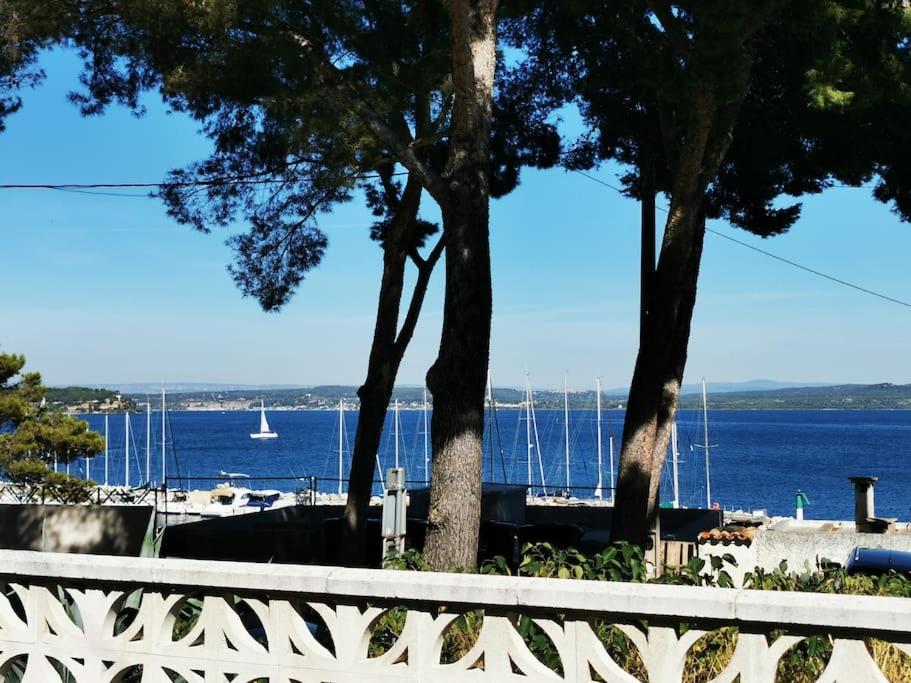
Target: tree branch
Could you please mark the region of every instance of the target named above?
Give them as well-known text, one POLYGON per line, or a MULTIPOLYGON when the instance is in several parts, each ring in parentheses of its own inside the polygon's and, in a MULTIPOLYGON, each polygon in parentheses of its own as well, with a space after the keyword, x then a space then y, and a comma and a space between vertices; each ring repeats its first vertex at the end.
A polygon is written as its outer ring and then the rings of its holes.
POLYGON ((394 345, 394 352, 397 359, 401 359, 413 335, 426 293, 430 278, 434 268, 444 250, 446 238, 445 233, 439 239, 427 258, 418 267, 418 277, 413 290, 411 301, 400 331, 394 345))
MULTIPOLYGON (((441 199, 446 192, 447 186, 441 177, 427 164, 419 158, 409 140, 403 140, 382 118, 348 79, 343 71, 323 53, 317 56, 316 72, 330 77, 344 106, 361 119, 366 126, 395 154, 397 162, 419 177, 425 189, 436 199, 441 199)), ((311 39, 296 32, 293 27, 288 26, 286 30, 291 39, 302 48, 315 52, 319 49, 311 39)))
POLYGON ((646 0, 646 4, 658 20, 661 26, 664 30, 664 34, 681 56, 690 57, 692 53, 693 47, 684 29, 681 21, 671 12, 669 7, 661 0, 646 0))

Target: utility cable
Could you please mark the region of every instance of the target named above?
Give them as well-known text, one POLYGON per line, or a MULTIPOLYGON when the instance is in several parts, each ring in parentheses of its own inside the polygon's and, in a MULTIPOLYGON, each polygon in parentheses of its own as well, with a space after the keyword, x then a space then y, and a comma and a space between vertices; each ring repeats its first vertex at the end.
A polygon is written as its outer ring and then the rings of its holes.
MULTIPOLYGON (((895 298, 814 269, 752 245, 713 229, 706 227, 706 231, 758 253, 822 278, 855 290, 907 308, 911 308, 911 302, 895 298)), ((620 188, 594 176, 582 171, 575 171, 581 175, 591 180, 617 192, 622 195, 626 196, 625 192, 620 188)), ((666 214, 669 210, 656 204, 656 208, 666 214)))
MULTIPOLYGON (((144 188, 159 189, 163 187, 202 187, 241 184, 271 184, 281 181, 275 178, 263 178, 256 175, 248 176, 231 176, 206 180, 163 182, 134 182, 100 183, 10 183, 0 184, 0 190, 45 190, 74 191, 100 189, 115 189, 144 188)), ((383 177, 378 174, 354 174, 351 178, 364 179, 377 179, 383 177)), ((408 175, 407 170, 391 174, 395 176, 408 175)), ((148 196, 146 195, 121 195, 114 196, 148 196)))

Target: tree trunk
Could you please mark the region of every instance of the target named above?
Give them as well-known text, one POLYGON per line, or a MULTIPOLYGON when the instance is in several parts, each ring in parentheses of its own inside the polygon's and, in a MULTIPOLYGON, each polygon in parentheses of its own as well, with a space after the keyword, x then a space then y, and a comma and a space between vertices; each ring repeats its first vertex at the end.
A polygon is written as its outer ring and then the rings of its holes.
POLYGON ((450 155, 443 177, 448 189, 441 203, 446 240, 446 282, 443 325, 439 355, 427 376, 427 384, 433 395, 432 438, 434 454, 425 555, 434 570, 443 571, 456 567, 473 567, 476 563, 480 514, 482 451, 484 422, 484 391, 489 355, 492 299, 489 244, 489 138, 496 51, 496 0, 449 0, 447 7, 451 21, 454 98, 451 125, 450 155))
POLYGON ((400 360, 395 353, 395 343, 403 284, 406 258, 403 250, 388 246, 384 253, 384 267, 374 334, 365 381, 358 391, 360 405, 348 485, 348 494, 344 516, 341 562, 347 566, 359 566, 364 563, 366 544, 372 540, 365 537, 365 523, 374 481, 374 469, 388 406, 400 360))
POLYGON ((674 161, 670 208, 658 263, 652 280, 645 324, 630 390, 625 418, 614 513, 612 520, 612 538, 642 545, 646 542, 657 511, 658 486, 678 402, 685 367, 705 230, 703 203, 706 187, 717 171, 729 145, 737 103, 719 108, 711 84, 695 83, 686 113, 685 142, 677 149, 667 150, 666 157, 674 161))
POLYGON ((643 345, 646 335, 649 297, 655 269, 655 248, 656 228, 655 219, 656 191, 654 157, 650 146, 646 146, 640 157, 639 169, 641 188, 641 231, 640 272, 640 346, 643 345))
POLYGON ((669 438, 670 425, 675 414, 686 358, 691 318, 695 301, 704 225, 699 219, 700 206, 691 206, 676 212, 678 220, 693 225, 685 231, 692 234, 686 258, 671 272, 663 253, 656 272, 644 339, 637 358, 625 415, 623 437, 614 512, 612 520, 612 538, 644 545, 655 517, 658 478, 652 472, 660 472, 669 438))
POLYGON ((406 264, 413 237, 413 223, 417 216, 422 188, 418 180, 410 178, 406 187, 384 244, 384 262, 375 327, 365 382, 359 389, 360 406, 348 486, 348 496, 345 510, 341 562, 347 565, 363 565, 365 546, 371 539, 365 539, 365 523, 374 481, 374 469, 387 411, 398 370, 418 317, 431 272, 439 255, 436 249, 428 260, 419 265, 419 273, 410 306, 400 334, 398 325, 406 264))

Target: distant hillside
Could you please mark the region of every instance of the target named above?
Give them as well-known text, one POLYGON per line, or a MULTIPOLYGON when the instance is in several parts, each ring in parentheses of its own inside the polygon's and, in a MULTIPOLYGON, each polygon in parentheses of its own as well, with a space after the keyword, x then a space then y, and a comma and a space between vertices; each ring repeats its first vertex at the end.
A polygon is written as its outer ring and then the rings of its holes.
MULTIPOLYGON (((885 383, 869 385, 856 384, 814 387, 785 388, 768 391, 744 391, 710 395, 709 402, 711 408, 744 409, 772 409, 776 408, 789 409, 911 409, 911 385, 899 385, 885 383)), ((701 394, 693 393, 681 397, 681 408, 692 408, 701 406, 701 394)))
MULTIPOLYGON (((833 383, 791 382, 784 382, 776 380, 760 379, 756 379, 739 382, 717 382, 707 381, 707 390, 713 394, 741 392, 769 391, 783 389, 833 386, 833 383)), ((685 383, 682 388, 682 394, 701 392, 701 383, 685 383)))
MULTIPOLYGON (((790 387, 765 390, 709 392, 709 409, 911 409, 911 385, 876 384, 872 385, 849 385, 790 387)), ((341 399, 348 410, 358 405, 356 386, 326 385, 305 388, 251 389, 168 393, 168 401, 175 408, 197 410, 245 410, 258 407, 260 400, 269 408, 334 410, 341 399)), ((393 396, 405 409, 421 407, 422 402, 422 388, 404 386, 396 388, 393 396)), ((495 388, 493 393, 497 406, 519 406, 524 400, 524 392, 514 388, 495 388)), ((536 408, 562 408, 564 399, 561 391, 534 390, 536 408)), ((592 409, 595 405, 595 391, 570 392, 570 407, 574 409, 592 409)), ((602 396, 603 409, 613 409, 625 404, 627 393, 612 389, 602 396)), ((681 400, 681 408, 701 407, 701 390, 687 385, 681 400)), ((135 394, 134 399, 141 403, 144 396, 135 394)))
POLYGON ((56 387, 46 389, 46 401, 50 406, 71 412, 100 412, 130 410, 135 410, 136 406, 130 398, 123 396, 118 392, 109 389, 86 387, 56 387))

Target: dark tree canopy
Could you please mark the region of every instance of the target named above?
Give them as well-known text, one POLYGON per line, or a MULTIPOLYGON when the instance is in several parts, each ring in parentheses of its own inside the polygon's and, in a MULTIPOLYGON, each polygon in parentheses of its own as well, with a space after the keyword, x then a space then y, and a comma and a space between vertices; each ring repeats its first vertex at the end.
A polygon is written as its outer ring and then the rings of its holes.
POLYGON ((644 544, 656 513, 660 477, 685 371, 707 220, 718 217, 764 238, 790 229, 800 217, 800 204, 788 198, 819 192, 835 183, 858 185, 877 180, 874 195, 908 218, 909 167, 899 151, 908 148, 909 133, 901 128, 909 111, 909 18, 911 10, 902 0, 756 0, 752 2, 645 0, 609 2, 585 0, 571 3, 535 3, 510 29, 513 42, 528 54, 527 69, 516 73, 520 81, 542 85, 556 102, 577 104, 588 128, 566 159, 569 167, 584 169, 608 160, 622 165, 624 192, 642 200, 642 289, 640 345, 626 408, 612 535, 644 544), (648 245, 654 245, 654 196, 663 191, 669 206, 657 262, 648 245))
MULTIPOLYGON (((240 222, 247 225, 247 231, 228 240, 236 254, 230 271, 244 294, 255 297, 267 311, 284 306, 307 272, 319 263, 328 244, 317 219, 361 188, 379 220, 371 231, 378 237, 400 198, 401 187, 393 182, 403 159, 413 157, 440 173, 447 161, 452 92, 448 17, 440 4, 429 0, 391 3, 381 0, 296 2, 291 0, 217 0, 205 3, 175 0, 150 5, 139 0, 81 4, 71 36, 84 58, 83 90, 71 96, 85 114, 98 114, 115 101, 141 112, 140 94, 156 88, 169 106, 198 120, 214 148, 209 158, 173 172, 161 195, 174 219, 203 231, 240 222)), ((557 161, 558 136, 540 113, 513 99, 498 106, 494 150, 495 197, 516 187, 521 165, 551 165, 557 161)), ((429 223, 421 226, 418 247, 434 229, 429 223)))
MULTIPOLYGON (((717 176, 710 180, 706 198, 706 217, 723 219, 756 235, 771 236, 788 230, 800 216, 800 203, 782 203, 779 198, 817 193, 835 184, 861 185, 875 182, 874 197, 890 204, 904 218, 911 216, 911 166, 902 152, 911 140, 906 122, 911 111, 911 30, 908 9, 900 2, 810 0, 768 3, 772 18, 747 44, 750 64, 749 88, 738 112, 734 136, 717 176)), ((656 190, 670 193, 669 157, 679 142, 672 131, 679 128, 679 103, 686 100, 690 72, 684 70, 675 44, 681 37, 668 36, 656 18, 664 11, 672 11, 687 32, 710 32, 717 49, 696 66, 722 79, 742 68, 726 46, 745 26, 731 3, 701 3, 698 11, 685 3, 643 2, 582 2, 567 6, 543 2, 510 26, 511 42, 527 51, 530 59, 516 75, 528 88, 540 83, 556 103, 577 103, 589 128, 574 144, 564 160, 570 168, 587 168, 611 160, 628 169, 621 179, 628 196, 640 197, 640 171, 645 154, 654 160, 656 190)))
POLYGON ((36 85, 43 79, 44 73, 36 64, 36 59, 40 50, 49 44, 53 36, 53 25, 35 8, 28 4, 0 2, 0 132, 5 131, 6 118, 20 109, 22 105, 21 91, 36 85))

